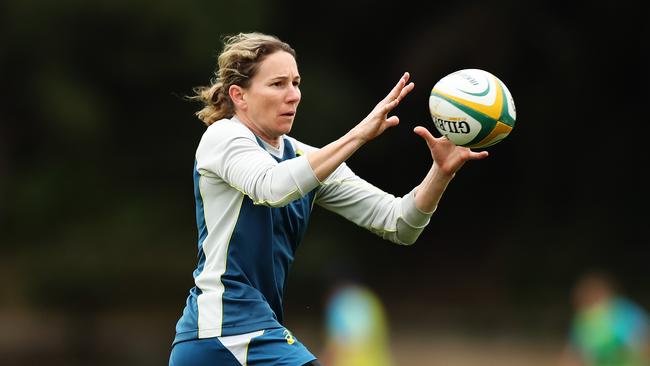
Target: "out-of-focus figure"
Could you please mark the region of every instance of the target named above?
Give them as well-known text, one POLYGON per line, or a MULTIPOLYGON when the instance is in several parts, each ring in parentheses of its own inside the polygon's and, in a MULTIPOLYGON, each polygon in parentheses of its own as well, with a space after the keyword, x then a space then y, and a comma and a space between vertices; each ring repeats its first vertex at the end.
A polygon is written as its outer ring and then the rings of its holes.
POLYGON ((388 331, 388 324, 384 308, 378 296, 368 288, 357 283, 347 283, 335 288, 326 305, 326 347, 322 359, 325 366, 388 366, 392 365, 388 331))
POLYGON ((598 366, 650 366, 649 348, 650 343, 649 330, 649 320, 646 311, 639 305, 621 294, 610 276, 604 273, 592 272, 584 275, 578 280, 573 292, 574 315, 570 325, 570 339, 563 357, 563 365, 598 366))

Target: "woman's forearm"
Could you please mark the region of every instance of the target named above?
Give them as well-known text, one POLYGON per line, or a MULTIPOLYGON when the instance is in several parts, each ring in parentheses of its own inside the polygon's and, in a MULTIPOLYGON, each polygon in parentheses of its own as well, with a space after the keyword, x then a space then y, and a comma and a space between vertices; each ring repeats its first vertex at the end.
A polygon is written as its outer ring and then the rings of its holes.
POLYGON ((415 193, 415 204, 417 208, 423 212, 432 212, 437 206, 449 183, 453 178, 454 175, 450 175, 441 171, 435 163, 434 163, 426 176, 418 187, 415 193))
POLYGON ((312 152, 307 155, 308 160, 318 180, 322 182, 344 162, 354 154, 366 141, 354 129, 335 141, 316 151, 312 152))

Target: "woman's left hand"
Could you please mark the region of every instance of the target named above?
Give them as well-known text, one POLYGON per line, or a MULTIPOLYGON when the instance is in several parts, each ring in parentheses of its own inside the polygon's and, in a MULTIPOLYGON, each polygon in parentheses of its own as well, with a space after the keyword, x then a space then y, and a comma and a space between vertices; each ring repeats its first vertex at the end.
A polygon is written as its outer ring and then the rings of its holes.
POLYGON ((414 129, 415 133, 424 139, 428 146, 435 164, 442 174, 453 177, 458 170, 469 160, 476 160, 485 158, 489 155, 487 151, 475 152, 466 147, 458 146, 444 136, 437 138, 432 135, 425 127, 419 126, 414 129))

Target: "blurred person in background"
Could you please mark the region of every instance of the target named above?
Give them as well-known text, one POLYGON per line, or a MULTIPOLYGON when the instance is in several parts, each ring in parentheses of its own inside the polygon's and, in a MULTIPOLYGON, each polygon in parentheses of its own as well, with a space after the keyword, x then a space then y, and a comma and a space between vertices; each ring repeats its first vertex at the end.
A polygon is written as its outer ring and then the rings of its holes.
POLYGON ((615 282, 609 274, 595 271, 584 274, 579 278, 573 290, 572 297, 574 313, 570 326, 569 340, 562 358, 562 365, 572 366, 650 366, 649 318, 646 312, 641 306, 622 295, 615 282))
POLYGON ((380 297, 369 288, 354 280, 343 282, 335 287, 326 303, 326 340, 324 352, 321 358, 326 366, 388 366, 392 365, 389 337, 389 326, 384 307, 380 297))
POLYGON ((401 244, 413 244, 429 221, 450 181, 466 161, 488 157, 487 151, 477 152, 455 145, 445 138, 435 138, 424 126, 413 129, 426 143, 433 161, 429 171, 420 184, 402 197, 396 197, 379 189, 357 176, 344 162, 365 144, 400 122, 398 116, 388 116, 414 87, 407 72, 366 117, 340 138, 321 148, 312 147, 289 136, 301 97, 301 77, 298 71, 295 51, 286 43, 273 36, 257 33, 242 33, 226 37, 212 84, 198 88, 193 99, 202 102, 204 107, 196 114, 207 127, 195 151, 194 188, 198 233, 198 264, 193 273, 195 285, 190 291, 183 313, 178 321, 169 362, 170 366, 203 365, 320 365, 312 353, 284 326, 283 301, 290 266, 305 231, 313 204, 317 204, 340 215, 388 240, 401 244))

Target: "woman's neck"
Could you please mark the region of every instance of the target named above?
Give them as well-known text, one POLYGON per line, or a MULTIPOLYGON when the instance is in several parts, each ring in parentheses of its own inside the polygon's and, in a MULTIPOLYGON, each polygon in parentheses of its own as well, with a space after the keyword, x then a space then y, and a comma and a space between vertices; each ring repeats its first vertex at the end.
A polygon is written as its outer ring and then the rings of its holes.
POLYGON ((280 136, 271 136, 265 133, 262 129, 258 128, 256 124, 252 122, 245 116, 239 115, 241 114, 236 114, 235 117, 258 137, 270 145, 276 148, 280 147, 280 136))

